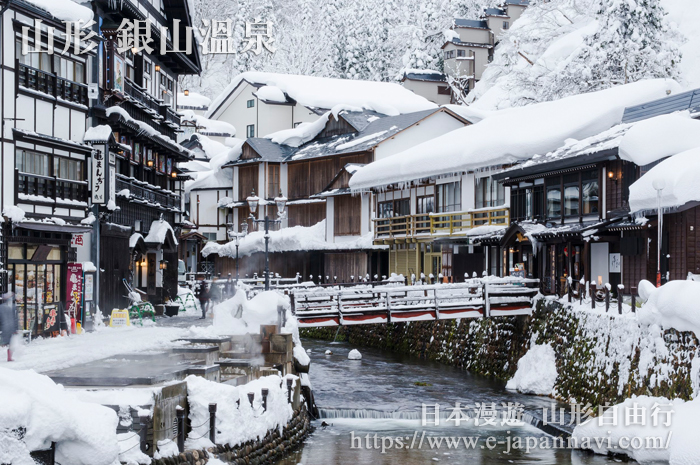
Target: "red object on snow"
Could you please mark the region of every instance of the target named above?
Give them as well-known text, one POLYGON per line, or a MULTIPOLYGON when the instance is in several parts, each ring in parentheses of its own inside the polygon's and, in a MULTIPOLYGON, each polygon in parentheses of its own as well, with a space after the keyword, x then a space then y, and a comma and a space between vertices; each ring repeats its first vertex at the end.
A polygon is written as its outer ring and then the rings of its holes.
POLYGON ((77 334, 77 330, 75 317, 71 317, 71 334, 77 334))
POLYGON ((8 347, 7 352, 7 360, 8 362, 12 362, 13 361, 12 356, 11 348, 10 350, 8 347))

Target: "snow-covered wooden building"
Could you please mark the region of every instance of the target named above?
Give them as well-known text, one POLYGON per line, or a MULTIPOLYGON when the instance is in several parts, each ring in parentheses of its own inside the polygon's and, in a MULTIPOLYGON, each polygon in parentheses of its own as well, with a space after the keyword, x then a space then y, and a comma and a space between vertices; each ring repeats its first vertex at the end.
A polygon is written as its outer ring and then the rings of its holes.
MULTIPOLYGON (((293 277, 298 273, 307 278, 311 275, 348 280, 369 274, 385 275, 388 271, 383 245, 372 244, 371 221, 373 203, 369 194, 353 195, 348 188, 348 180, 359 166, 389 157, 407 148, 465 126, 469 121, 447 109, 430 108, 425 110, 389 116, 375 111, 338 110, 326 113, 311 125, 273 134, 269 138, 251 138, 242 145, 240 157, 224 166, 232 171, 233 197, 218 206, 231 211, 232 225, 236 230, 250 215, 246 200, 253 192, 262 199, 259 215, 275 216, 273 199, 281 193, 288 198, 287 214, 281 225, 280 235, 287 243, 274 246, 274 252, 294 252, 296 258, 291 261, 288 254, 270 258, 272 271, 286 277, 293 277)), ((217 258, 217 272, 228 273, 235 267, 229 247, 221 248, 213 245, 207 250, 224 258, 217 258)), ((262 271, 262 254, 255 254, 240 261, 242 273, 251 275, 262 271)), ((250 255, 253 250, 242 246, 242 255, 250 255)), ((249 222, 249 230, 253 232, 253 225, 249 222)))
POLYGON ((93 7, 100 18, 100 33, 106 38, 101 44, 99 78, 99 100, 91 109, 96 124, 109 125, 113 132, 108 144, 109 159, 112 163, 114 195, 100 216, 100 268, 110 272, 101 274, 100 297, 103 309, 122 308, 126 303, 123 279, 130 281, 148 294, 148 300, 155 304, 177 295, 178 240, 183 222, 185 207, 182 192, 185 177, 178 168, 178 163, 191 161, 194 153, 176 143, 181 122, 177 110, 178 76, 199 73, 201 68, 198 48, 195 41, 191 53, 173 50, 185 50, 187 37, 185 33, 173 34, 173 21, 178 20, 182 33, 186 26, 192 26, 192 13, 186 0, 169 0, 153 2, 146 0, 115 2, 107 0, 93 0, 93 7), (118 50, 118 29, 123 19, 134 20, 148 20, 154 42, 153 53, 145 49, 128 49, 123 53, 118 50), (161 28, 166 28, 169 35, 165 39, 167 53, 161 54, 161 28))
MULTIPOLYGON (((66 1, 62 8, 48 9, 46 3, 29 0, 19 2, 4 2, 1 9, 2 29, 0 39, 3 74, 0 113, 3 140, 1 145, 2 171, 0 202, 4 218, 0 262, 7 273, 2 272, 1 289, 15 292, 20 328, 30 330, 37 334, 48 334, 57 331, 61 313, 66 305, 67 263, 90 261, 90 228, 87 212, 90 191, 87 180, 88 164, 91 159, 92 147, 83 142, 88 116, 88 83, 91 75, 94 52, 77 54, 71 46, 64 55, 65 37, 57 33, 50 45, 46 28, 65 31, 64 21, 88 21, 94 16, 90 8, 66 1), (37 34, 37 26, 44 31, 37 34), (23 50, 23 36, 27 46, 23 50)), ((88 46, 89 42, 82 42, 82 50, 88 46)))

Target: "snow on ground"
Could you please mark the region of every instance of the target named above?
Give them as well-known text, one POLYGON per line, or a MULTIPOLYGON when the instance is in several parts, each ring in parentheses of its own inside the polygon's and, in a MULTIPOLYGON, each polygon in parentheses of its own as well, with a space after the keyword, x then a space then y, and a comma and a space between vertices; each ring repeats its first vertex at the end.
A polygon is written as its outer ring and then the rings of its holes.
MULTIPOLYGON (((310 227, 296 226, 269 232, 269 252, 283 252, 309 250, 350 250, 382 248, 373 244, 373 233, 369 233, 352 240, 340 242, 326 242, 326 232, 325 219, 315 225, 310 227)), ((247 235, 240 240, 239 251, 239 256, 246 256, 264 250, 264 231, 257 231, 247 235)), ((231 257, 236 257, 235 242, 220 244, 209 241, 202 251, 202 255, 206 257, 212 254, 231 257)))
POLYGON ((547 153, 564 145, 567 139, 581 139, 596 135, 620 123, 625 107, 634 105, 665 97, 668 91, 675 94, 681 87, 673 80, 655 79, 623 85, 597 92, 577 95, 553 101, 499 111, 474 124, 458 129, 394 155, 374 162, 359 170, 350 180, 350 187, 357 189, 381 186, 399 182, 406 182, 437 175, 464 171, 528 159, 534 155, 547 153), (508 130, 508 137, 503 137, 503 130, 508 130))
POLYGON ((100 327, 94 332, 90 332, 79 335, 44 339, 34 339, 30 344, 21 346, 16 353, 14 362, 8 363, 5 358, 0 358, 0 366, 16 370, 32 369, 41 372, 60 369, 101 359, 125 353, 136 353, 150 351, 162 351, 182 344, 173 341, 183 336, 186 330, 182 328, 151 326, 142 327, 132 326, 123 328, 100 327))
POLYGON ((652 289, 648 284, 644 287, 651 290, 647 300, 638 312, 639 321, 648 325, 657 325, 665 329, 672 328, 682 332, 692 331, 700 338, 700 300, 700 282, 688 280, 673 280, 660 287, 652 289))
POLYGON ((590 449, 597 453, 606 455, 610 452, 627 455, 642 464, 664 462, 674 465, 696 465, 700 456, 700 442, 697 435, 697 420, 700 416, 700 399, 688 402, 678 399, 672 401, 666 398, 642 396, 634 396, 610 408, 602 415, 576 427, 573 433, 573 439, 578 441, 580 448, 590 449), (638 424, 634 416, 630 422, 629 412, 641 413, 639 409, 644 409, 642 415, 646 424, 638 424), (587 441, 587 446, 581 447, 582 441, 587 441), (660 442, 653 440, 660 437, 660 442), (664 412, 673 411, 670 415, 664 412))
POLYGON ((516 390, 523 393, 548 396, 553 394, 554 387, 556 383, 558 375, 556 365, 556 356, 552 347, 549 343, 542 345, 533 345, 530 349, 518 362, 518 366, 515 374, 512 379, 508 381, 506 388, 512 390, 516 390))
POLYGON ((293 417, 293 408, 287 402, 286 382, 279 376, 267 376, 238 387, 227 384, 212 382, 200 377, 190 376, 185 379, 188 385, 189 419, 194 426, 185 443, 186 449, 200 449, 214 446, 209 440, 209 403, 217 403, 216 417, 217 443, 234 446, 252 439, 262 439, 271 429, 281 429, 293 417), (267 404, 267 412, 263 408, 262 389, 268 389, 267 404), (255 397, 251 407, 247 393, 253 393, 255 397), (240 401, 239 407, 236 401, 240 401))
POLYGON ((666 159, 660 162, 630 186, 629 204, 632 213, 648 211, 657 212, 657 188, 661 188, 661 209, 668 209, 682 206, 689 202, 700 201, 700 185, 698 181, 700 177, 700 147, 696 147, 666 159))
POLYGON ((315 108, 330 109, 339 103, 367 109, 390 115, 394 115, 436 108, 436 105, 398 84, 382 82, 345 79, 328 78, 309 76, 249 71, 236 76, 227 87, 215 100, 209 107, 208 118, 229 97, 232 92, 242 81, 276 87, 293 99, 300 105, 315 108))
POLYGON ((29 451, 49 449, 52 442, 56 442, 56 461, 63 464, 80 465, 111 465, 118 458, 119 448, 116 431, 119 418, 112 409, 96 404, 81 402, 72 394, 46 376, 38 374, 30 370, 9 370, 0 366, 0 398, 2 402, 0 413, 0 463, 34 464, 29 455, 29 451), (23 440, 13 439, 10 431, 19 427, 27 428, 23 440))
POLYGON ((182 302, 180 308, 181 315, 192 316, 201 316, 201 307, 199 301, 194 294, 193 290, 185 287, 178 286, 178 295, 182 302))
POLYGON ((619 148, 620 157, 625 160, 631 161, 640 166, 644 166, 665 158, 700 146, 700 121, 691 118, 688 111, 659 116, 638 122, 631 127, 622 138, 619 148))

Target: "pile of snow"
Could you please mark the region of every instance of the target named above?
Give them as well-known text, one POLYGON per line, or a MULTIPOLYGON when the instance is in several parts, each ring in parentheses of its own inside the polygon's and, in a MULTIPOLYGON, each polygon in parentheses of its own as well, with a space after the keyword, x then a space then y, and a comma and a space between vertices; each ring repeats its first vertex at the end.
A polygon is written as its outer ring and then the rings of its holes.
POLYGON ((81 22, 81 27, 83 27, 93 19, 93 11, 89 8, 78 4, 72 0, 25 0, 29 3, 49 13, 54 17, 65 22, 81 22))
POLYGON ((108 125, 99 125, 97 126, 88 128, 84 135, 83 140, 85 142, 99 142, 106 143, 109 139, 112 134, 112 128, 108 125))
POLYGON ((202 133, 208 133, 220 135, 228 137, 232 137, 236 135, 236 130, 234 126, 224 121, 215 120, 209 119, 203 116, 195 114, 194 110, 184 110, 180 112, 182 121, 194 123, 198 131, 202 133))
POLYGON ((246 293, 240 289, 234 296, 214 306, 213 311, 214 317, 212 327, 204 329, 211 330, 220 335, 240 335, 259 332, 260 325, 278 324, 278 307, 284 308, 288 321, 293 320, 289 298, 272 291, 264 292, 257 295, 250 300, 246 300, 246 293))
POLYGON ((116 432, 119 417, 112 409, 99 405, 79 401, 73 394, 56 384, 48 377, 29 370, 25 371, 18 371, 0 368, 0 397, 2 404, 0 411, 0 438, 3 438, 0 450, 0 463, 33 464, 28 452, 51 448, 51 442, 56 442, 56 461, 60 463, 80 465, 112 465, 118 458, 120 450, 116 432), (22 440, 12 435, 11 431, 20 427, 26 428, 26 434, 22 440))
POLYGON ((515 374, 512 379, 508 381, 506 388, 512 390, 516 390, 523 393, 548 396, 552 394, 558 375, 556 365, 556 356, 551 344, 545 344, 543 345, 533 345, 530 349, 518 362, 518 366, 515 374))
POLYGON ((344 104, 366 109, 389 115, 395 115, 436 108, 435 104, 398 84, 383 82, 344 79, 326 78, 311 76, 249 71, 236 76, 227 87, 215 100, 210 106, 207 116, 211 117, 214 113, 219 113, 218 109, 231 95, 234 89, 243 81, 264 86, 274 86, 294 100, 300 105, 313 108, 330 109, 339 104, 344 104))
POLYGON ((644 166, 665 158, 700 146, 700 121, 691 118, 689 111, 674 113, 659 116, 638 122, 631 127, 623 137, 619 147, 620 158, 633 162, 639 166, 644 166))
POLYGON ((510 163, 527 159, 536 154, 544 154, 563 146, 568 139, 583 139, 607 130, 620 122, 626 107, 665 97, 667 92, 677 92, 681 87, 673 80, 655 79, 623 85, 597 92, 572 96, 558 100, 495 112, 477 123, 453 131, 407 150, 369 164, 357 172, 350 180, 350 186, 355 189, 377 187, 400 182, 407 182, 443 174, 467 171, 484 167, 510 163), (503 137, 504 130, 508 130, 508 137, 503 137))
POLYGON ((634 396, 606 410, 600 417, 591 419, 575 428, 571 439, 577 442, 578 448, 591 450, 599 454, 607 455, 608 453, 623 454, 641 463, 668 463, 672 465, 689 465, 696 464, 700 455, 700 443, 697 436, 697 419, 700 415, 700 399, 688 402, 678 399, 672 401, 662 397, 634 396), (627 412, 641 413, 639 409, 643 409, 644 425, 628 421, 627 412), (667 411, 672 411, 669 421, 667 411), (654 439, 660 437, 660 442, 654 439))
POLYGON ((190 91, 188 96, 183 93, 177 93, 177 107, 190 107, 194 108, 207 109, 211 103, 211 99, 201 94, 194 92, 190 91))
POLYGON ((280 376, 267 376, 240 386, 213 382, 197 376, 190 376, 185 379, 188 388, 189 418, 191 424, 196 425, 189 434, 185 444, 186 449, 201 449, 214 446, 209 440, 209 403, 217 403, 216 421, 217 435, 217 444, 226 444, 235 446, 250 440, 263 439, 270 430, 283 428, 291 419, 293 415, 292 405, 287 402, 287 393, 286 382, 280 376), (262 406, 262 388, 268 389, 266 412, 262 406), (248 393, 253 393, 255 396, 252 407, 248 398, 248 393))
POLYGON ((301 123, 294 128, 282 130, 265 136, 273 142, 282 145, 286 145, 292 147, 298 147, 314 139, 325 127, 329 118, 330 112, 327 112, 313 122, 309 123, 307 122, 301 123))
POLYGON ((25 217, 25 212, 20 208, 16 206, 12 205, 13 206, 6 206, 2 213, 3 216, 8 218, 11 222, 16 223, 22 222, 25 217))
POLYGON ((666 209, 680 207, 690 202, 700 201, 700 185, 698 181, 700 177, 700 146, 664 160, 650 170, 630 186, 629 204, 632 213, 650 211, 656 212, 658 203, 657 196, 657 188, 661 189, 661 208, 666 209))
POLYGON ((287 100, 285 95, 283 91, 276 86, 266 85, 258 89, 255 93, 256 97, 262 100, 267 102, 280 103, 285 103, 287 100))
POLYGON ((647 281, 639 282, 640 296, 643 288, 646 299, 644 305, 638 310, 638 318, 641 323, 649 325, 657 325, 666 329, 673 328, 679 331, 691 331, 700 337, 700 297, 700 282, 692 281, 673 280, 658 288, 654 288, 652 284, 647 281))
POLYGON ((362 358, 362 356, 360 352, 356 349, 352 349, 348 354, 348 359, 351 360, 361 360, 362 358))
MULTIPOLYGON (((315 225, 310 227, 297 226, 269 232, 269 252, 305 251, 312 250, 354 250, 377 249, 383 246, 373 246, 373 236, 371 232, 352 240, 341 242, 326 242, 326 232, 325 219, 315 225)), ((245 256, 265 250, 264 231, 257 231, 247 235, 240 240, 239 251, 239 256, 245 256)), ((236 257, 235 242, 220 244, 211 241, 206 244, 201 253, 205 257, 212 254, 231 257, 236 257)))

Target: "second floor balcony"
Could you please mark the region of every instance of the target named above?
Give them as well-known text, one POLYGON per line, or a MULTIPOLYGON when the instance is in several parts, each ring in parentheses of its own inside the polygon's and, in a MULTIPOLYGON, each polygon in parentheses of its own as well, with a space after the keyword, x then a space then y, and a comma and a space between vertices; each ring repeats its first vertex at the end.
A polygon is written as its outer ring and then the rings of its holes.
POLYGON ((87 206, 88 196, 88 183, 85 181, 77 181, 53 177, 15 171, 15 183, 16 187, 17 201, 43 202, 50 203, 61 203, 76 206, 87 206))
POLYGON ((136 180, 132 178, 128 178, 121 175, 117 175, 115 188, 118 197, 126 198, 131 201, 148 205, 157 208, 180 211, 181 203, 181 197, 172 192, 161 189, 147 183, 136 180))
POLYGON ((88 106, 88 86, 84 84, 79 83, 63 78, 51 73, 17 62, 17 82, 18 86, 47 95, 56 99, 79 105, 88 106))
POLYGON ((470 211, 437 213, 427 213, 386 218, 373 218, 375 240, 396 239, 405 239, 462 236, 469 231, 480 226, 500 226, 507 227, 510 222, 509 209, 505 207, 489 209, 482 209, 470 211))

